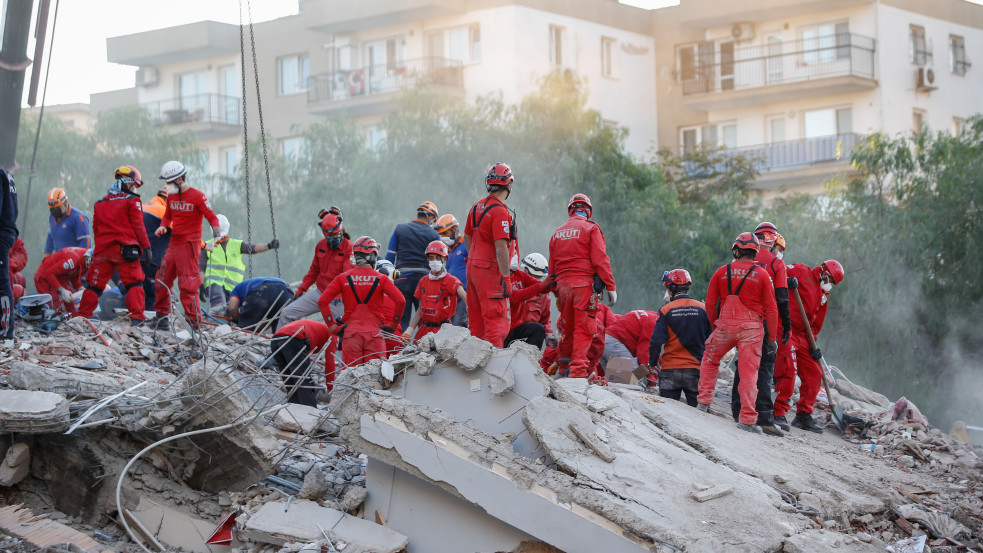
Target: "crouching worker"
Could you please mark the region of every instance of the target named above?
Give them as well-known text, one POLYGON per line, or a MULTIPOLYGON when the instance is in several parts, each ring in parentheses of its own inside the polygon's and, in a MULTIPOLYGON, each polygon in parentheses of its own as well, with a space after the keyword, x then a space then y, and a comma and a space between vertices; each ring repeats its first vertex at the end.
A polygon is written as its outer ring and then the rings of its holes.
POLYGON ((345 367, 365 363, 373 359, 385 357, 386 347, 381 330, 381 326, 397 327, 405 305, 405 298, 389 277, 383 275, 375 270, 379 249, 378 243, 371 237, 363 236, 358 238, 352 246, 355 267, 335 277, 328 285, 317 302, 325 321, 331 321, 331 301, 338 297, 342 297, 344 308, 342 319, 344 338, 342 342, 342 360, 345 367), (385 297, 393 300, 394 313, 391 319, 385 320, 385 297))
POLYGON ((86 275, 87 284, 79 305, 78 315, 90 318, 99 302, 99 298, 114 272, 118 272, 121 280, 121 292, 128 310, 132 326, 138 326, 144 323, 145 298, 143 286, 144 276, 141 261, 149 262, 153 256, 144 223, 140 197, 134 192, 144 184, 140 174, 133 166, 121 166, 115 173, 116 181, 105 196, 94 204, 92 223, 95 244, 93 257, 86 275))
POLYGON ((467 298, 461 281, 447 272, 448 247, 442 242, 438 240, 430 243, 425 251, 430 270, 427 276, 420 280, 414 294, 419 302, 419 309, 415 312, 404 336, 419 339, 427 334, 437 332, 442 324, 450 323, 457 310, 458 300, 466 303, 467 298))
POLYGON ((50 294, 52 298, 52 307, 56 310, 63 308, 70 315, 76 315, 73 293, 81 289, 81 278, 87 268, 88 259, 84 248, 77 248, 71 247, 62 249, 43 259, 34 276, 35 286, 39 294, 50 294))
POLYGON ((230 294, 228 302, 228 315, 240 328, 258 333, 263 333, 269 328, 276 328, 280 313, 283 308, 294 295, 286 281, 276 278, 259 277, 245 280, 234 287, 230 294))
POLYGON ((762 428, 756 424, 758 415, 754 407, 757 392, 756 381, 764 342, 773 356, 777 350, 778 311, 771 279, 765 269, 753 262, 760 244, 753 234, 745 232, 737 237, 732 248, 735 261, 717 269, 710 281, 706 300, 707 316, 715 329, 707 341, 700 368, 698 408, 706 412, 712 402, 721 359, 735 345, 738 351, 738 370, 741 376, 741 382, 738 390, 741 400, 738 428, 757 434, 763 434, 762 428))
POLYGON ((283 381, 288 393, 288 403, 293 403, 316 407, 315 383, 310 376, 313 354, 322 348, 333 335, 327 326, 322 322, 304 319, 284 325, 275 333, 271 342, 271 351, 273 359, 283 377, 283 381))
POLYGON ((697 406, 698 387, 700 379, 700 363, 704 355, 705 343, 713 330, 703 303, 690 297, 688 292, 692 282, 689 272, 683 269, 676 269, 664 273, 663 280, 669 302, 660 309, 660 316, 653 332, 648 346, 650 359, 658 361, 658 378, 659 396, 679 400, 684 393, 686 403, 693 407, 697 406))

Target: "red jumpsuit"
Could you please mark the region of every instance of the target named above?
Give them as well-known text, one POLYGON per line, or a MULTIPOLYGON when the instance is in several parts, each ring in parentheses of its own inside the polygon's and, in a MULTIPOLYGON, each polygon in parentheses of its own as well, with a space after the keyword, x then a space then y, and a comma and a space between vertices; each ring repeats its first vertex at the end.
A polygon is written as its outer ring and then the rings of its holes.
POLYGON ((552 334, 550 300, 549 294, 542 292, 543 286, 541 281, 523 271, 513 272, 511 285, 512 293, 510 297, 511 321, 510 332, 525 322, 539 323, 543 326, 547 334, 552 334))
POLYGON ((334 278, 344 272, 354 268, 354 264, 351 260, 353 245, 349 239, 343 238, 341 243, 335 250, 329 247, 326 239, 322 239, 317 243, 314 255, 309 270, 302 280, 296 294, 298 296, 302 295, 309 289, 312 284, 319 290, 323 292, 334 278))
POLYGON ((83 259, 86 248, 69 247, 55 252, 42 260, 41 264, 35 273, 34 280, 38 293, 46 293, 51 295, 53 308, 57 309, 63 305, 68 313, 72 315, 76 314, 74 303, 64 304, 57 292, 58 288, 63 287, 74 293, 81 288, 81 282, 83 259))
MULTIPOLYGON (((599 297, 592 289, 595 274, 603 281, 609 291, 615 291, 615 283, 602 232, 597 224, 580 215, 574 214, 552 234, 549 245, 549 266, 557 281, 557 292, 561 305, 561 317, 565 325, 561 330, 560 352, 562 358, 569 359, 569 377, 580 378, 588 376, 588 352, 596 332, 595 320, 599 297)), ((566 368, 560 366, 561 372, 566 368)))
POLYGON ((358 266, 335 277, 321 294, 318 305, 325 320, 331 320, 330 302, 341 295, 344 306, 344 314, 341 318, 346 325, 342 345, 342 361, 347 366, 365 363, 373 359, 385 357, 386 348, 384 339, 379 335, 380 326, 387 325, 394 328, 399 325, 399 316, 385 321, 385 299, 386 295, 393 300, 394 312, 402 315, 405 301, 400 291, 390 279, 367 266, 358 266))
POLYGON ((605 376, 605 372, 600 365, 600 359, 605 348, 606 327, 615 324, 621 317, 621 315, 616 314, 605 304, 599 303, 595 317, 596 333, 587 352, 588 364, 588 372, 596 374, 600 376, 605 376))
POLYGON ((308 352, 312 353, 319 348, 324 348, 326 385, 328 390, 332 390, 335 373, 335 362, 334 355, 337 350, 337 336, 331 332, 323 322, 306 319, 289 323, 276 330, 274 337, 281 336, 292 337, 302 340, 311 340, 308 352))
MULTIPOLYGON (((754 407, 757 390, 756 383, 766 325, 771 329, 777 329, 778 315, 773 285, 770 277, 765 270, 750 260, 739 260, 719 268, 711 278, 707 294, 706 309, 709 321, 715 329, 707 340, 704 355, 701 363, 698 402, 705 405, 712 403, 721 358, 733 347, 738 347, 738 369, 741 381, 738 390, 741 400, 739 422, 748 425, 756 424, 758 417, 754 407)), ((769 340, 775 340, 777 336, 769 336, 769 340)))
POLYGON ((160 226, 171 229, 171 241, 157 273, 155 310, 159 318, 167 315, 171 312, 170 297, 170 288, 177 277, 181 301, 187 321, 196 326, 200 321, 200 312, 198 290, 201 283, 201 276, 198 264, 201 246, 201 232, 202 218, 207 219, 211 226, 217 227, 219 222, 205 195, 197 189, 189 188, 177 194, 169 194, 166 201, 167 206, 160 226))
POLYGON ((649 365, 649 343, 656 324, 661 316, 659 312, 642 310, 635 310, 620 316, 614 324, 607 326, 604 332, 616 339, 630 351, 634 354, 639 365, 649 365))
MULTIPOLYGON (((775 367, 776 389, 778 395, 775 401, 775 416, 784 416, 791 406, 790 401, 794 391, 796 372, 801 380, 800 391, 800 398, 796 404, 796 413, 812 414, 814 410, 814 402, 822 386, 821 366, 810 356, 810 346, 803 321, 794 296, 794 291, 790 291, 790 315, 792 326, 791 337, 788 343, 780 345, 775 367)), ((817 336, 823 325, 828 308, 827 295, 820 287, 820 276, 821 268, 811 268, 803 264, 793 264, 788 269, 788 275, 796 278, 799 284, 797 289, 806 311, 813 332, 817 336)))
POLYGON ((457 308, 458 297, 457 289, 462 283, 455 277, 444 271, 444 276, 437 280, 431 279, 429 274, 422 277, 419 282, 414 296, 419 299, 419 310, 421 314, 421 324, 413 339, 419 339, 428 334, 437 332, 442 324, 450 322, 457 308))
POLYGON ((509 300, 504 297, 505 287, 511 286, 511 278, 503 278, 497 260, 495 244, 496 240, 507 240, 510 258, 518 255, 516 243, 514 221, 505 204, 490 194, 473 205, 467 218, 464 234, 471 237, 471 246, 467 263, 467 301, 469 329, 472 335, 485 340, 497 347, 503 347, 505 338, 511 326, 509 300))
POLYGON ((98 304, 98 299, 107 283, 118 270, 123 287, 122 291, 131 320, 144 321, 145 297, 143 287, 144 273, 139 260, 139 253, 150 246, 143 220, 143 212, 139 196, 130 192, 124 191, 114 194, 108 194, 93 205, 92 227, 94 238, 94 252, 92 262, 86 275, 87 285, 80 302, 79 316, 91 317, 98 304), (122 250, 126 246, 138 247, 137 259, 129 261, 123 259, 122 250))
POLYGON ((28 255, 26 250, 24 241, 18 237, 9 251, 8 270, 11 284, 17 284, 24 285, 24 276, 18 274, 27 266, 28 260, 28 255))

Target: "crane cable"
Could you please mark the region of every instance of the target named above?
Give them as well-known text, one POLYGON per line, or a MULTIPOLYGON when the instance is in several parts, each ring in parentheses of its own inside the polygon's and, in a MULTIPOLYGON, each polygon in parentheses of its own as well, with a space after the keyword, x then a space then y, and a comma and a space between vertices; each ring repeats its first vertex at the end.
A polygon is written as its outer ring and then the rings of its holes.
MULTIPOLYGON (((268 152, 262 108, 261 91, 250 1, 246 0, 246 4, 253 69, 255 80, 257 107, 258 113, 268 201, 273 239, 277 240, 277 235, 271 185, 268 152)), ((246 95, 246 64, 245 41, 245 27, 243 21, 243 0, 239 0, 240 38, 241 69, 242 83, 242 102, 244 161, 244 175, 246 198, 247 232, 247 242, 252 243, 251 234, 251 192, 249 176, 250 167, 249 158, 246 95)), ((274 249, 277 277, 281 277, 279 250, 274 249)), ((248 277, 252 278, 253 261, 250 255, 248 269, 248 277)))

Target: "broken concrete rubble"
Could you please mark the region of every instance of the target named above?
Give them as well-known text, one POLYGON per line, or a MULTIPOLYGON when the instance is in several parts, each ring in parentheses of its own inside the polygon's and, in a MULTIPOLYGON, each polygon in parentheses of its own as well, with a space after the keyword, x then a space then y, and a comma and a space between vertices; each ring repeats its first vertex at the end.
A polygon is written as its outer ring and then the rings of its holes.
POLYGON ((407 546, 409 538, 397 532, 333 509, 319 506, 316 502, 304 500, 295 500, 290 503, 282 502, 267 502, 256 512, 249 516, 242 526, 244 537, 249 540, 277 545, 299 541, 303 542, 312 541, 325 537, 335 543, 339 541, 357 546, 359 551, 375 553, 397 553, 407 546))
POLYGON ((25 432, 38 433, 61 432, 67 428, 69 423, 69 402, 63 395, 45 391, 7 390, 0 390, 0 432, 25 432))
POLYGON ((0 465, 0 487, 6 487, 16 485, 28 475, 29 469, 30 453, 27 444, 23 443, 14 443, 8 450, 0 465))

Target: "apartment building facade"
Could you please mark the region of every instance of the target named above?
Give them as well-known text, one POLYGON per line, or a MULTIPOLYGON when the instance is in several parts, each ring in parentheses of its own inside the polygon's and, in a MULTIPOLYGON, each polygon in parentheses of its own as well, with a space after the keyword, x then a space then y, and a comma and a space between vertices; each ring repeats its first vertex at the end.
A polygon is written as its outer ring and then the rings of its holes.
POLYGON ((834 173, 849 173, 849 150, 868 133, 879 130, 891 135, 923 127, 958 132, 968 117, 983 110, 983 68, 973 68, 970 54, 983 51, 983 7, 960 0, 921 2, 913 0, 842 0, 838 1, 766 0, 727 4, 710 0, 683 0, 679 6, 657 11, 654 21, 657 50, 659 144, 683 150, 705 142, 758 157, 762 174, 754 188, 765 198, 789 190, 820 194, 825 180, 834 173))
MULTIPOLYGON (((345 0, 300 0, 299 14, 253 25, 264 122, 269 142, 287 156, 305 149, 299 131, 311 123, 342 114, 356 119, 371 146, 385 139, 378 121, 393 108, 397 94, 422 82, 470 101, 488 93, 500 93, 505 101, 513 104, 538 88, 539 78, 553 71, 564 71, 586 80, 589 91, 588 107, 598 110, 608 124, 629 128, 628 149, 641 157, 655 146, 657 132, 655 94, 655 41, 651 34, 650 12, 608 0, 569 3, 544 0, 374 0, 351 3, 345 0)), ((247 66, 242 73, 239 26, 207 21, 108 39, 108 61, 136 67, 135 101, 172 130, 192 129, 207 152, 209 171, 220 175, 233 172, 242 155, 242 75, 247 87, 247 121, 251 137, 259 131, 250 43, 246 40, 247 66)))

